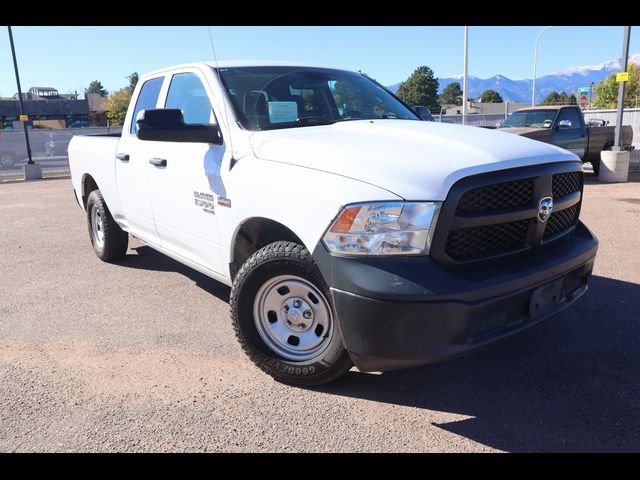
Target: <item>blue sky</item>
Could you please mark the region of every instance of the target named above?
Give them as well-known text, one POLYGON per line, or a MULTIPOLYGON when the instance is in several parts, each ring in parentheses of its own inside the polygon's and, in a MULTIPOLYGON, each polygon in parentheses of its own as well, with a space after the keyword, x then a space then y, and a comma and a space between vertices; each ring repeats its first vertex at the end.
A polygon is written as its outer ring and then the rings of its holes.
MULTIPOLYGON (((386 85, 402 81, 419 65, 429 65, 438 77, 463 73, 463 27, 227 27, 211 26, 218 59, 273 59, 297 61, 364 71, 386 85)), ((23 89, 27 90, 31 86, 52 86, 64 93, 83 90, 92 79, 99 79, 110 92, 128 84, 125 76, 134 71, 142 73, 169 65, 213 59, 206 27, 32 27, 20 26, 13 29, 23 89)), ((541 27, 472 27, 469 34, 469 74, 483 78, 498 74, 514 79, 531 78, 534 40, 541 27)), ((540 39, 538 76, 549 74, 570 66, 597 64, 621 56, 623 27, 586 27, 572 26, 549 29, 540 39)), ((0 36, 0 95, 8 96, 16 93, 7 30, 2 26, 0 36)), ((640 53, 640 30, 634 26, 631 35, 631 54, 640 53)))

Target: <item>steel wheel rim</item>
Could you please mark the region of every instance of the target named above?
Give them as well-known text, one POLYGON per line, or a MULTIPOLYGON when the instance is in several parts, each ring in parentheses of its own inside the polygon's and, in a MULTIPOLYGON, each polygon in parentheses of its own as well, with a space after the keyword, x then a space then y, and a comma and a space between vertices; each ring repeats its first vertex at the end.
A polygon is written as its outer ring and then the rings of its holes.
POLYGON ((294 361, 305 361, 315 358, 328 347, 334 332, 332 312, 327 299, 312 283, 300 277, 292 275, 280 275, 266 281, 257 292, 254 302, 254 321, 260 337, 269 348, 283 358, 294 361))
POLYGON ((97 206, 98 205, 93 204, 91 208, 91 225, 92 233, 94 240, 99 248, 102 248, 104 244, 104 226, 103 219, 97 206))

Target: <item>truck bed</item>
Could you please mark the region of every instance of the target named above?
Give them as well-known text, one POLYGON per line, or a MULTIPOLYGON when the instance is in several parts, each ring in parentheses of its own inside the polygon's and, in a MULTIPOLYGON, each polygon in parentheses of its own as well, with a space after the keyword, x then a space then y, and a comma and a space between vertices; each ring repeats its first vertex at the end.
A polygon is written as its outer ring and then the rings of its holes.
POLYGON ((69 165, 73 184, 78 196, 84 195, 83 186, 88 172, 105 195, 112 199, 115 203, 119 203, 119 198, 116 191, 115 174, 115 156, 120 138, 120 134, 112 134, 78 135, 72 138, 68 148, 69 156, 69 165))

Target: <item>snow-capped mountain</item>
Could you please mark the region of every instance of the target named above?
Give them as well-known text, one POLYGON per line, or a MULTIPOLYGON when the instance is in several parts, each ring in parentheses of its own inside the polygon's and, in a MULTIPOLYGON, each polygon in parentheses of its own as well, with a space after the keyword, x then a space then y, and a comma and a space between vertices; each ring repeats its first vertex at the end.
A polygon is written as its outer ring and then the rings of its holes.
MULTIPOLYGON (((565 92, 569 94, 576 91, 579 87, 590 86, 591 82, 598 83, 611 74, 620 71, 620 60, 611 60, 596 65, 569 67, 553 74, 540 77, 536 79, 536 101, 540 102, 552 91, 565 92)), ((487 79, 483 79, 468 75, 470 90, 469 97, 478 98, 482 92, 488 89, 497 90, 506 101, 515 102, 531 102, 532 79, 512 80, 500 74, 487 79)), ((439 78, 440 91, 449 84, 455 82, 462 82, 462 74, 439 78)), ((629 61, 640 65, 640 52, 631 56, 629 61)), ((388 87, 391 91, 395 92, 401 83, 397 83, 388 87)))

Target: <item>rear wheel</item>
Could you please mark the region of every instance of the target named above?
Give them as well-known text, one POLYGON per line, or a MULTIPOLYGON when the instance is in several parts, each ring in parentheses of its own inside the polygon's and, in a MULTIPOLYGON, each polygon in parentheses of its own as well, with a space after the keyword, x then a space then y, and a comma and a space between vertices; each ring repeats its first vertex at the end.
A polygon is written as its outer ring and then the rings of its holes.
POLYGON ((113 218, 99 190, 94 190, 89 194, 86 207, 88 227, 90 237, 92 245, 97 256, 102 260, 106 262, 111 262, 123 257, 126 254, 128 246, 128 233, 122 230, 113 218))
POLYGON ((344 348, 337 327, 329 290, 309 252, 304 246, 291 242, 282 241, 273 243, 257 251, 243 265, 235 278, 230 298, 231 314, 236 335, 244 351, 257 366, 277 380, 285 383, 303 386, 318 385, 334 381, 353 366, 348 353, 344 348))

